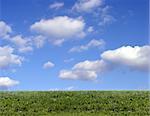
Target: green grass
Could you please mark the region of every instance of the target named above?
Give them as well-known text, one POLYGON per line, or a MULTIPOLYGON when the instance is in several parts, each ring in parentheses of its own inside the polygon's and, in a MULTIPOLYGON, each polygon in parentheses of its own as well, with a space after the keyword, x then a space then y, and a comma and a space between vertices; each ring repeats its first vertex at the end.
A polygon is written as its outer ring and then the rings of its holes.
POLYGON ((55 91, 39 92, 36 91, 32 92, 0 92, 0 116, 54 116, 131 116, 129 115, 138 116, 146 116, 150 115, 150 105, 149 96, 150 92, 148 91, 76 91, 72 92, 66 91, 55 91))

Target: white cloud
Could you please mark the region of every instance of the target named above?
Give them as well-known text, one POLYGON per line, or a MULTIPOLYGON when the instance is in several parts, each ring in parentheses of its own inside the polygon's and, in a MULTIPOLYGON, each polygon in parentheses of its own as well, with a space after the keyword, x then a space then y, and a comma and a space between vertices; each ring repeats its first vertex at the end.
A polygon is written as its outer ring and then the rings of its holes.
POLYGON ((93 61, 85 60, 87 61, 80 62, 74 65, 72 69, 75 70, 81 70, 85 71, 83 70, 88 71, 86 70, 90 71, 93 71, 97 73, 102 73, 108 70, 109 68, 108 64, 104 61, 102 60, 97 60, 93 61))
POLYGON ((129 46, 124 46, 114 50, 109 50, 104 52, 101 56, 104 60, 112 63, 115 65, 121 65, 126 66, 132 69, 143 71, 144 71, 148 70, 150 63, 149 64, 150 54, 150 46, 146 45, 141 47, 137 46, 133 47, 129 46))
MULTIPOLYGON (((92 13, 94 17, 91 17, 95 19, 95 18, 98 19, 99 22, 98 23, 99 26, 104 26, 110 24, 115 21, 117 20, 110 14, 110 11, 111 7, 105 4, 105 0, 78 0, 75 4, 72 9, 75 10, 79 12, 92 13)), ((92 32, 93 31, 92 27, 90 27, 86 30, 89 32, 92 32)))
POLYGON ((98 77, 102 75, 104 73, 109 72, 121 66, 131 69, 143 72, 144 71, 149 71, 150 65, 149 58, 150 60, 150 46, 146 45, 141 47, 139 46, 132 47, 130 46, 124 46, 114 50, 108 50, 102 53, 101 55, 101 59, 93 61, 85 60, 87 61, 80 62, 76 64, 69 70, 61 70, 59 74, 59 77, 62 79, 69 79, 78 80, 76 79, 83 80, 94 80, 98 77))
POLYGON ((12 31, 11 27, 4 22, 2 21, 0 21, 0 37, 5 38, 6 38, 10 35, 8 34, 12 32, 12 31))
POLYGON ((37 48, 39 48, 43 47, 44 44, 46 39, 44 36, 40 35, 39 36, 35 36, 33 40, 33 42, 37 48))
POLYGON ((0 77, 0 89, 8 89, 8 88, 19 84, 19 81, 13 80, 8 77, 0 77))
POLYGON ((69 50, 69 52, 81 52, 85 50, 87 50, 91 48, 95 48, 93 47, 98 48, 102 47, 106 44, 105 43, 102 39, 100 40, 92 39, 90 42, 85 45, 77 46, 74 47, 69 50))
POLYGON ((52 9, 57 9, 55 10, 59 9, 64 6, 64 3, 62 2, 56 2, 54 3, 49 5, 49 8, 52 9))
POLYGON ((11 66, 12 65, 19 65, 19 67, 22 63, 23 59, 24 58, 15 54, 14 53, 14 49, 8 46, 3 46, 5 47, 0 47, 0 69, 3 69, 11 66))
POLYGON ((17 46, 19 52, 23 53, 33 51, 31 39, 29 38, 24 38, 20 35, 16 35, 18 36, 15 36, 11 38, 9 38, 9 42, 10 41, 17 46))
POLYGON ((21 35, 18 35, 12 38, 11 39, 12 42, 18 46, 20 46, 21 47, 26 45, 28 41, 29 40, 23 39, 21 35))
POLYGON ((80 70, 61 70, 59 74, 59 77, 62 79, 69 79, 73 80, 71 79, 75 80, 79 79, 80 80, 95 80, 97 78, 97 74, 93 71, 89 71, 83 70, 84 71, 80 70))
POLYGON ((21 48, 19 48, 19 52, 24 53, 28 52, 33 51, 33 50, 32 46, 25 46, 21 48))
POLYGON ((110 16, 109 10, 110 12, 110 7, 109 6, 105 6, 105 7, 100 9, 100 20, 99 25, 102 26, 109 24, 115 21, 116 20, 111 14, 110 16))
POLYGON ((11 27, 4 22, 2 21, 0 21, 0 37, 1 37, 10 42, 11 42, 17 46, 18 51, 23 53, 26 52, 32 51, 33 49, 31 45, 32 43, 30 39, 28 38, 24 38, 20 35, 17 35, 13 37, 10 36, 10 34, 12 31, 11 27))
POLYGON ((77 4, 76 2, 75 5, 74 4, 73 9, 79 12, 90 12, 95 9, 102 5, 103 4, 103 0, 78 0, 77 4))
POLYGON ((85 24, 83 19, 79 18, 71 18, 67 16, 57 16, 59 17, 55 17, 51 19, 46 19, 48 20, 43 19, 38 22, 36 22, 30 27, 32 31, 34 31, 41 34, 45 36, 49 39, 49 41, 57 45, 60 44, 64 43, 63 42, 76 37, 81 37, 85 36, 84 30, 85 24))
POLYGON ((87 30, 89 33, 94 31, 93 27, 91 25, 87 30))
POLYGON ((44 62, 43 68, 46 69, 51 68, 55 66, 56 65, 49 61, 45 63, 44 62))
POLYGON ((15 35, 17 36, 7 38, 8 41, 14 44, 16 49, 21 53, 24 53, 33 51, 33 49, 34 47, 39 48, 43 47, 44 43, 45 45, 46 37, 41 35, 35 36, 26 37, 22 37, 22 35, 15 35))
POLYGON ((91 61, 87 60, 86 61, 80 62, 76 64, 75 64, 71 70, 61 70, 59 74, 59 77, 62 79, 66 79, 81 80, 95 80, 98 76, 98 74, 101 74, 109 70, 110 68, 107 63, 106 63, 102 60, 91 61))

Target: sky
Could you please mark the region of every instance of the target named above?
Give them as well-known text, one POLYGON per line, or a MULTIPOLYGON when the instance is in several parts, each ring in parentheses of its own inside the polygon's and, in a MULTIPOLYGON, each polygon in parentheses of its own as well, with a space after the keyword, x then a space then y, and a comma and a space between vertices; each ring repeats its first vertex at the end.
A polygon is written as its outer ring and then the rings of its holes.
POLYGON ((12 0, 14 1, 6 0, 0 0, 0 90, 149 90, 149 67, 150 49, 148 37, 149 5, 148 0, 12 0))

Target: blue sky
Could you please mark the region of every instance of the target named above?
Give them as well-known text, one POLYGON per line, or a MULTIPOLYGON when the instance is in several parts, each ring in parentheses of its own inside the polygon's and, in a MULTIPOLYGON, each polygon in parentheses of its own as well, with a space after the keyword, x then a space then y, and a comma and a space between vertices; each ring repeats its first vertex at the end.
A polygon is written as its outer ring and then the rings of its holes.
POLYGON ((127 0, 123 1, 119 0, 46 0, 0 0, 0 77, 0 88, 11 90, 88 90, 122 90, 149 89, 148 64, 150 49, 148 42, 148 16, 149 18, 148 9, 148 0, 127 0))

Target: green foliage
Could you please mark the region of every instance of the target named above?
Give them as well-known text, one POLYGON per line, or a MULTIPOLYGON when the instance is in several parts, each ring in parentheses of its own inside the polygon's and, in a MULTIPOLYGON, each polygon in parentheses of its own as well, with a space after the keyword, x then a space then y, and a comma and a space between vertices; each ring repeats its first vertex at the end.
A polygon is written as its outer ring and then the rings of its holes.
POLYGON ((28 115, 33 116, 82 116, 107 116, 115 115, 113 116, 120 115, 131 115, 146 116, 150 115, 149 109, 150 109, 149 93, 150 93, 149 91, 51 91, 43 92, 39 91, 34 91, 32 92, 0 92, 0 116, 14 116, 12 115, 20 116, 24 116, 28 115))

